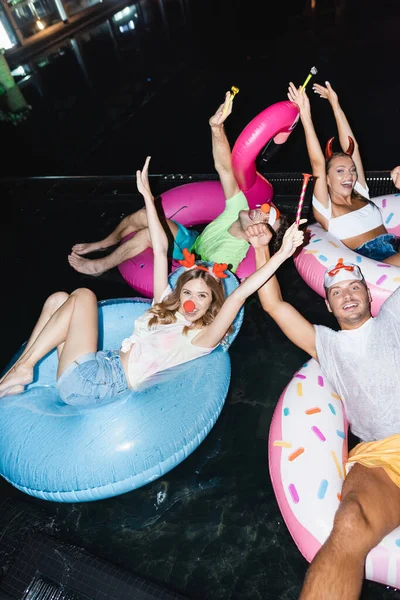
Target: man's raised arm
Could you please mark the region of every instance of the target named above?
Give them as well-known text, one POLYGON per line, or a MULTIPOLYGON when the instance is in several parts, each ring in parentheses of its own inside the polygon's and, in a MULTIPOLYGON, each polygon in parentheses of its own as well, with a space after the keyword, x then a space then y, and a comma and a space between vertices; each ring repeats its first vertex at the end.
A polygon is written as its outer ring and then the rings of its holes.
MULTIPOLYGON (((296 345, 302 349, 315 359, 317 359, 315 330, 312 324, 308 321, 290 304, 284 301, 282 297, 280 287, 275 274, 258 290, 259 299, 263 308, 274 320, 288 338, 296 345)), ((260 268, 269 261, 270 257, 269 247, 262 244, 262 232, 261 228, 266 226, 260 225, 252 225, 246 230, 250 243, 255 248, 256 268, 260 268)))
POLYGON ((222 103, 214 115, 210 118, 209 123, 212 135, 212 149, 215 168, 219 176, 224 192, 226 200, 230 198, 240 191, 233 172, 231 158, 231 148, 225 133, 224 126, 225 119, 232 113, 232 100, 230 92, 226 92, 225 103, 222 103))

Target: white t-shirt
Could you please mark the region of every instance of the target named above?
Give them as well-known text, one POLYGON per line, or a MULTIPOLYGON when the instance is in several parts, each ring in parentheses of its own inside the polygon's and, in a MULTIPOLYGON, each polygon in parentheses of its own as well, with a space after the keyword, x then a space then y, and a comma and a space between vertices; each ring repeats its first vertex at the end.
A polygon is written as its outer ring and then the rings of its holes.
POLYGON ((315 325, 317 357, 322 370, 343 400, 347 417, 354 434, 364 441, 380 440, 391 435, 400 433, 400 286, 385 302, 376 318, 371 318, 358 329, 337 332, 327 327, 315 325))
MULTIPOLYGON (((168 325, 158 324, 148 327, 149 320, 155 315, 147 311, 135 320, 133 335, 123 340, 121 347, 122 352, 130 352, 128 367, 129 383, 132 389, 137 389, 141 383, 156 373, 184 363, 212 352, 213 348, 203 348, 192 344, 192 340, 199 334, 200 330, 196 329, 189 330, 186 335, 182 333, 185 326, 190 326, 191 322, 186 320, 179 312, 175 313, 177 321, 168 325)), ((169 285, 160 298, 160 302, 172 291, 169 285)))

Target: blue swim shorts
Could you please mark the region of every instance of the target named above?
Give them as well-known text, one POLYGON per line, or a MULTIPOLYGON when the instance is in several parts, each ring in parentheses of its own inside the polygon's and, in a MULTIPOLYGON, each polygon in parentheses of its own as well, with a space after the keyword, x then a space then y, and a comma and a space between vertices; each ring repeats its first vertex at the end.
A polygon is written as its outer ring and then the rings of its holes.
POLYGON ((381 261, 393 255, 397 254, 397 245, 398 241, 397 237, 392 234, 386 233, 388 234, 383 234, 363 244, 354 250, 356 252, 366 257, 377 261, 381 261))
POLYGON ((172 258, 176 260, 184 260, 183 252, 183 248, 187 248, 190 252, 199 234, 200 233, 194 230, 188 229, 176 221, 172 221, 177 225, 178 229, 177 235, 174 241, 172 252, 172 258))
POLYGON ((58 380, 56 384, 61 399, 66 403, 72 405, 83 405, 96 404, 114 399, 130 389, 121 363, 119 351, 100 351, 96 353, 90 353, 83 355, 66 368, 58 380))

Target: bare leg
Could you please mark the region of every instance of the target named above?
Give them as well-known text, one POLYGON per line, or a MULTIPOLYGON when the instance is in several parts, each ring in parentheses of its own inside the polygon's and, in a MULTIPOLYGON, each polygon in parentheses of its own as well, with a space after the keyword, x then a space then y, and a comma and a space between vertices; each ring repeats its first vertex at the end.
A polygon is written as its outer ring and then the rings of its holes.
MULTIPOLYGON (((43 306, 41 314, 22 353, 13 366, 14 367, 21 361, 34 342, 41 331, 51 317, 69 297, 69 295, 65 292, 57 292, 48 297, 43 306)), ((24 386, 22 385, 18 385, 8 391, 9 396, 23 392, 24 386)), ((4 380, 7 374, 6 374, 0 379, 0 383, 4 380)))
MULTIPOLYGON (((119 246, 109 255, 103 258, 90 260, 82 257, 74 252, 68 256, 68 262, 78 272, 90 275, 98 276, 127 260, 136 256, 151 246, 151 241, 148 228, 139 231, 136 235, 119 246)), ((174 222, 167 220, 168 225, 175 239, 178 228, 174 222)))
POLYGON ((335 517, 332 533, 313 560, 307 573, 300 600, 358 600, 361 590, 366 556, 385 536, 400 524, 400 490, 386 474, 382 468, 368 468, 356 463, 344 482, 341 503, 335 517))
POLYGON ((119 246, 109 255, 99 259, 86 259, 73 252, 68 256, 68 263, 78 272, 90 275, 98 276, 127 260, 136 256, 151 245, 148 229, 140 230, 136 235, 119 246))
POLYGON ((400 266, 400 253, 398 253, 394 255, 390 257, 381 262, 383 262, 391 264, 398 266, 400 266))
POLYGON ((23 355, 4 377, 0 384, 0 397, 15 392, 15 387, 27 385, 33 380, 33 368, 39 360, 54 348, 60 347, 58 377, 77 358, 83 355, 97 350, 98 322, 97 301, 95 295, 89 290, 83 288, 74 291, 59 307, 44 324, 45 317, 42 313, 28 343, 29 347, 24 351, 23 355))
POLYGON ((147 217, 145 208, 144 208, 124 218, 109 236, 97 242, 89 243, 83 243, 77 244, 72 247, 72 252, 77 254, 82 255, 98 250, 102 250, 117 244, 127 235, 130 233, 136 232, 147 227, 147 217))

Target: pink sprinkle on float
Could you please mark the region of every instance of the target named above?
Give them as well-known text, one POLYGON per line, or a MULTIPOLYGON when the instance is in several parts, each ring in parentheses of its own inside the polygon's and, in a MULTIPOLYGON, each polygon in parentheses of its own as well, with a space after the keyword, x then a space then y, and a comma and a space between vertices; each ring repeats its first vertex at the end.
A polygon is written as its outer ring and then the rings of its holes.
POLYGON ((321 441, 325 442, 326 440, 326 438, 319 428, 316 426, 312 426, 311 428, 313 432, 318 438, 321 441))
POLYGON ((381 263, 377 264, 377 267, 386 268, 391 268, 391 266, 393 265, 384 263, 381 263))
POLYGON ((387 204, 387 200, 385 197, 382 201, 382 208, 385 208, 387 204))
POLYGON ((387 275, 383 275, 376 281, 376 285, 380 285, 387 279, 387 275))
POLYGON ((305 414, 307 415, 311 415, 316 414, 321 412, 321 409, 318 407, 315 407, 305 410, 305 414))
POLYGON ((304 379, 302 380, 306 379, 306 376, 299 373, 294 377, 301 379, 304 379))
POLYGON ((320 387, 324 387, 324 380, 322 376, 318 376, 318 384, 320 387))
POLYGON ((291 462, 301 455, 305 451, 303 447, 300 447, 298 448, 288 456, 288 460, 291 462))
POLYGON ((292 499, 295 504, 299 503, 300 498, 299 497, 297 490, 294 484, 289 484, 288 489, 290 495, 292 499))

